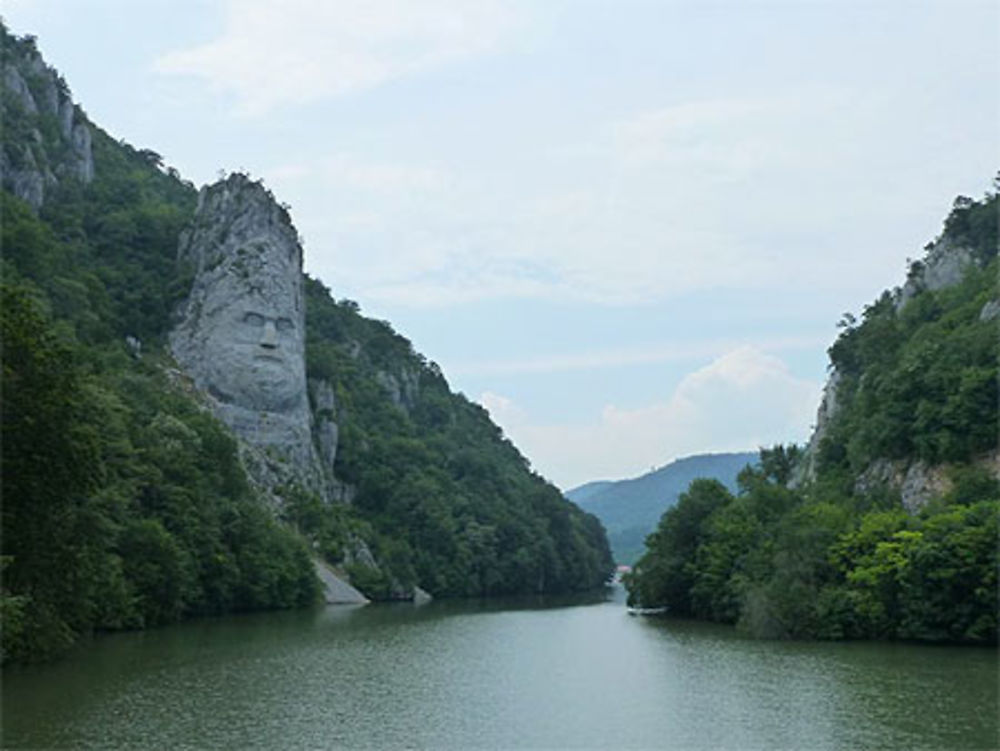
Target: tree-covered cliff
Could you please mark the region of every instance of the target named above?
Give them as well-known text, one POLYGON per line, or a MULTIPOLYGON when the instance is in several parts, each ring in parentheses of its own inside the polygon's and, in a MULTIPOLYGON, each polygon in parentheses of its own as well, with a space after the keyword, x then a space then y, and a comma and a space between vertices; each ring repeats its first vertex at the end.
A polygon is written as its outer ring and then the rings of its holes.
POLYGON ((696 481, 661 521, 628 584, 632 601, 647 607, 666 607, 675 614, 740 624, 754 634, 779 637, 886 638, 983 643, 997 642, 998 514, 1000 510, 1000 467, 998 463, 997 327, 1000 310, 997 251, 997 195, 994 191, 979 201, 960 196, 923 260, 911 263, 905 286, 882 294, 859 318, 845 314, 841 333, 830 349, 831 377, 815 434, 806 451, 778 446, 761 452, 760 468, 743 471, 736 495, 714 482, 696 481))
POLYGON ((307 287, 309 377, 335 383, 335 421, 340 426, 336 476, 357 489, 351 508, 375 530, 376 552, 403 584, 416 584, 436 595, 481 595, 506 593, 577 591, 601 586, 611 574, 612 562, 603 527, 597 519, 564 499, 559 490, 531 471, 528 462, 492 422, 484 408, 452 392, 439 368, 414 351, 409 341, 394 332, 387 323, 363 318, 352 301, 335 302, 320 281, 309 280, 307 287))
POLYGON ((32 38, 19 39, 0 27, 4 73, 2 93, 2 325, 2 581, 3 659, 33 659, 57 653, 94 630, 138 628, 202 614, 304 605, 315 601, 318 590, 312 559, 320 555, 373 597, 404 593, 416 585, 441 596, 566 591, 596 587, 610 574, 611 560, 603 530, 596 519, 563 500, 557 490, 535 474, 482 409, 450 391, 444 377, 387 324, 362 317, 354 304, 336 303, 319 281, 307 280, 307 354, 310 378, 327 385, 335 399, 314 406, 337 441, 337 473, 350 503, 328 503, 297 487, 287 487, 277 508, 268 506, 248 479, 236 439, 212 414, 170 357, 166 343, 175 310, 190 289, 191 277, 177 262, 178 236, 193 217, 198 193, 155 153, 112 139, 73 105, 65 82, 44 63, 32 38), (352 554, 360 548, 373 551, 373 560, 352 554))

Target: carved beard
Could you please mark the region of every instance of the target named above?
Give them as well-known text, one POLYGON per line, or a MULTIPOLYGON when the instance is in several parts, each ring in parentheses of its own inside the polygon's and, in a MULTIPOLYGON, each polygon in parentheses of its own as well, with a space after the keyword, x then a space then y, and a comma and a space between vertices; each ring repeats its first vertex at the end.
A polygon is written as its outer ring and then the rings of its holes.
POLYGON ((224 403, 248 409, 282 413, 295 411, 303 404, 305 393, 304 386, 300 386, 304 381, 294 368, 280 363, 264 364, 254 362, 251 367, 238 375, 232 372, 213 368, 209 370, 206 388, 213 397, 224 403))

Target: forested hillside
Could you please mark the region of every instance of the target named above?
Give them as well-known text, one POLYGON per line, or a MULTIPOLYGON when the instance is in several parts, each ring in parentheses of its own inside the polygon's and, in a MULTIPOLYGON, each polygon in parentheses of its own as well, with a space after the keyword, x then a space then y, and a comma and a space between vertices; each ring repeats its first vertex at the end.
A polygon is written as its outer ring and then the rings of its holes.
POLYGON ((735 495, 716 482, 696 481, 659 523, 628 585, 632 602, 678 614, 741 625, 754 634, 774 637, 879 638, 986 643, 997 642, 997 547, 1000 500, 997 460, 997 316, 999 312, 996 192, 977 201, 960 196, 946 220, 942 236, 929 246, 926 258, 911 264, 905 287, 885 293, 865 309, 859 320, 848 314, 842 322, 843 331, 829 350, 835 403, 809 451, 780 446, 761 452, 760 467, 742 472, 735 495))
POLYGON ((2 582, 3 660, 37 659, 56 654, 94 630, 139 628, 203 614, 307 605, 319 592, 311 558, 322 556, 376 599, 417 584, 439 596, 568 591, 599 586, 611 572, 610 554, 601 524, 561 498, 558 491, 535 474, 482 409, 450 391, 444 377, 386 323, 365 319, 352 302, 336 302, 319 281, 308 280, 308 374, 334 384, 340 445, 337 471, 355 502, 330 505, 290 487, 282 507, 269 510, 248 481, 234 437, 208 412, 173 363, 165 346, 173 312, 191 284, 176 262, 179 234, 193 215, 198 193, 154 152, 112 139, 71 103, 65 81, 43 63, 32 38, 18 39, 2 28, 3 86, 2 295, 2 582), (375 553, 375 567, 350 559, 348 542, 360 540, 375 553))
POLYGON ((358 490, 352 506, 376 531, 377 552, 402 583, 415 583, 437 595, 470 595, 591 589, 607 581, 612 565, 604 530, 596 518, 563 499, 559 490, 532 472, 527 461, 492 422, 484 408, 451 391, 439 368, 414 351, 410 342, 394 332, 387 323, 362 318, 351 301, 334 302, 320 281, 307 281, 308 369, 310 377, 327 379, 336 384, 336 412, 342 448, 337 452, 336 475, 358 490))

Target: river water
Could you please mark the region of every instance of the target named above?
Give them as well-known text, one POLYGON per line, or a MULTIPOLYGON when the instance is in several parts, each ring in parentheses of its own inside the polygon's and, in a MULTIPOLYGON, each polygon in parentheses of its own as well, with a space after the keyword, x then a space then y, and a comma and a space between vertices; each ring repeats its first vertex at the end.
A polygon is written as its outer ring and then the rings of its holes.
POLYGON ((2 688, 2 747, 129 749, 399 747, 452 748, 704 748, 915 749, 993 748, 998 745, 998 658, 997 650, 891 644, 763 642, 744 638, 729 627, 627 615, 620 588, 606 595, 572 600, 517 600, 328 608, 314 611, 238 616, 99 638, 56 664, 5 670, 2 688))

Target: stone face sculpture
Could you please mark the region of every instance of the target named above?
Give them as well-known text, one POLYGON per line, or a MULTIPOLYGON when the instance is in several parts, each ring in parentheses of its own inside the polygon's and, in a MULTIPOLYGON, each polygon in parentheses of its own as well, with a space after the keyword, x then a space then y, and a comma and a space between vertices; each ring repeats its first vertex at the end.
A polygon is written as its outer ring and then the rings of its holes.
POLYGON ((294 279, 297 269, 283 268, 269 261, 277 254, 275 245, 267 239, 252 239, 236 249, 233 262, 221 264, 203 279, 204 301, 199 313, 200 321, 191 338, 208 356, 198 359, 205 387, 218 401, 250 409, 281 413, 293 412, 300 408, 305 397, 304 340, 301 283, 294 279))
POLYGON ((329 498, 332 474, 323 468, 312 439, 312 417, 308 399, 305 366, 305 320, 301 246, 287 213, 263 186, 238 173, 202 190, 194 222, 181 236, 178 253, 180 262, 195 272, 188 300, 179 308, 179 320, 170 335, 171 350, 179 364, 207 396, 214 412, 254 451, 244 457, 250 471, 263 487, 295 483, 329 498))
MULTIPOLYGON (((332 474, 338 439, 333 386, 323 380, 310 383, 319 419, 313 420, 305 369, 305 312, 301 245, 287 213, 261 184, 237 173, 222 181, 202 189, 194 221, 179 238, 178 261, 195 274, 189 295, 177 312, 177 321, 169 336, 173 355, 217 416, 237 435, 242 462, 255 485, 278 506, 292 487, 314 493, 327 502, 350 502, 354 490, 332 474)), ((318 560, 314 563, 329 603, 367 603, 367 599, 318 560)), ((377 569, 377 564, 363 539, 351 537, 349 559, 377 569)))

